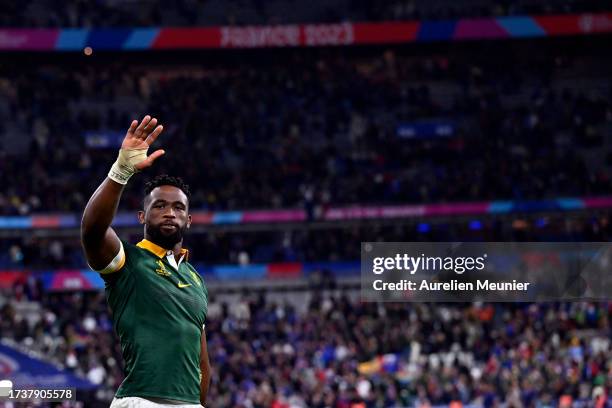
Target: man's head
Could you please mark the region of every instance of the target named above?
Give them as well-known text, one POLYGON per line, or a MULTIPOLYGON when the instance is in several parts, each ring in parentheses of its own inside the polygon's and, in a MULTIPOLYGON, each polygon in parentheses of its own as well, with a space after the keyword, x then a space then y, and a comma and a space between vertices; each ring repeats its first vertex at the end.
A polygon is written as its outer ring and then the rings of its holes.
POLYGON ((163 248, 172 249, 178 242, 182 241, 185 230, 191 226, 191 215, 189 215, 189 206, 190 192, 188 187, 181 178, 160 174, 145 184, 143 206, 143 210, 138 212, 139 222, 145 226, 145 237, 163 248))

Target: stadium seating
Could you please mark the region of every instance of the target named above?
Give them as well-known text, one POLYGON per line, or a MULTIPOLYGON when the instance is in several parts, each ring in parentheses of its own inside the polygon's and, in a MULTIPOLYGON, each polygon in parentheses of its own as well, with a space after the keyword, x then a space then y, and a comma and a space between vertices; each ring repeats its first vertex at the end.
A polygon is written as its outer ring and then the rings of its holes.
MULTIPOLYGON (((232 302, 215 299, 209 304, 208 346, 214 372, 209 398, 216 406, 291 407, 351 407, 361 403, 367 406, 449 406, 452 402, 472 406, 493 406, 503 402, 517 406, 557 406, 561 398, 571 398, 578 404, 587 404, 597 399, 610 384, 609 364, 612 304, 582 302, 547 304, 375 304, 359 303, 358 294, 323 291, 280 297, 263 292, 245 292, 232 302)), ((8 303, 0 304, 0 336, 47 356, 57 363, 99 386, 93 398, 109 400, 122 379, 120 348, 114 336, 103 293, 46 294, 32 280, 11 290, 8 303)))
POLYGON ((410 19, 440 20, 449 18, 553 13, 590 12, 605 10, 605 2, 590 0, 565 0, 561 1, 523 0, 517 1, 463 0, 460 5, 450 0, 439 0, 435 2, 423 0, 397 0, 381 2, 373 2, 361 0, 317 0, 306 2, 279 0, 262 1, 178 0, 168 4, 154 1, 120 1, 106 0, 96 2, 95 7, 85 0, 73 1, 60 7, 50 8, 48 2, 37 0, 28 2, 26 7, 13 3, 6 3, 7 10, 0 18, 0 26, 19 27, 78 27, 180 26, 239 25, 313 23, 347 21, 372 21, 410 19))
MULTIPOLYGON (((581 53, 582 41, 562 43, 575 54, 518 43, 498 51, 487 45, 471 45, 446 55, 431 51, 425 58, 410 56, 402 47, 359 51, 344 49, 340 56, 325 50, 283 51, 262 59, 254 55, 197 57, 197 63, 189 53, 174 57, 166 65, 154 66, 126 60, 85 63, 59 58, 55 65, 5 67, 1 79, 3 125, 0 176, 0 215, 23 215, 46 212, 80 212, 113 161, 118 144, 132 118, 150 111, 167 126, 157 145, 168 151, 154 171, 181 175, 193 186, 193 209, 230 210, 257 208, 311 207, 317 204, 416 203, 569 197, 605 195, 612 191, 609 173, 612 151, 608 137, 612 122, 610 71, 612 63, 603 43, 594 39, 588 53, 581 53)), ((120 206, 133 210, 139 208, 144 174, 131 183, 120 206)))
MULTIPOLYGON (((442 43, 353 47, 125 52, 11 54, 0 66, 0 357, 6 350, 21 351, 21 358, 41 361, 85 383, 75 407, 107 407, 123 378, 121 350, 102 289, 104 282, 86 266, 76 228, 87 199, 106 175, 130 120, 150 112, 166 126, 156 146, 168 151, 152 170, 131 179, 119 206, 125 219, 142 207, 142 185, 151 175, 164 173, 182 176, 192 188, 191 209, 207 216, 213 211, 232 220, 242 209, 303 210, 303 219, 272 223, 195 223, 184 244, 211 290, 206 329, 213 373, 208 400, 211 407, 290 408, 604 407, 612 403, 612 302, 486 303, 361 303, 358 262, 361 241, 609 241, 612 235, 609 205, 592 208, 576 198, 612 195, 612 64, 608 34, 581 37, 442 43), (496 211, 343 219, 322 219, 319 214, 335 206, 358 209, 380 205, 443 205, 447 208, 481 202, 496 211), (248 284, 234 278, 236 270, 244 271, 248 284)), ((96 1, 57 2, 51 11, 45 1, 5 4, 0 27, 73 28, 76 40, 98 36, 81 28, 171 27, 419 20, 435 25, 448 19, 610 11, 609 3, 591 0, 437 0, 313 0, 306 2, 278 0, 96 1)), ((125 224, 116 230, 133 243, 142 238, 141 229, 125 224)), ((1 377, 19 364, 0 365, 1 377)))

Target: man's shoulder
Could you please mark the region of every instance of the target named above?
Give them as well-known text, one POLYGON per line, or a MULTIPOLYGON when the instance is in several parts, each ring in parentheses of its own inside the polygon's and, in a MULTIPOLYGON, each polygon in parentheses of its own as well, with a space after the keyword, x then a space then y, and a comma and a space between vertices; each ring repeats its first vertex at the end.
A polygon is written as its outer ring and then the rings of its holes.
POLYGON ((205 282, 203 277, 198 271, 192 263, 186 261, 184 262, 183 262, 189 269, 194 277, 195 278, 199 279, 199 280, 205 287, 205 282))
POLYGON ((198 271, 198 268, 195 267, 194 264, 188 261, 184 261, 183 263, 191 270, 195 272, 201 277, 201 275, 198 271))
POLYGON ((122 244, 124 249, 126 260, 126 267, 131 268, 137 268, 148 261, 152 260, 151 253, 145 248, 143 248, 136 244, 129 242, 125 239, 121 239, 122 244))
POLYGON ((125 239, 119 238, 122 246, 124 259, 121 263, 121 265, 116 271, 102 276, 108 286, 115 286, 115 284, 120 283, 125 280, 128 275, 132 276, 141 269, 148 258, 147 251, 130 242, 125 239))
POLYGON ((146 249, 142 248, 136 244, 130 242, 124 239, 120 239, 123 245, 126 252, 126 253, 129 252, 133 255, 140 256, 146 255, 147 251, 146 249))
POLYGON ((138 248, 136 244, 130 243, 132 242, 125 240, 127 239, 119 238, 123 245, 127 248, 127 247, 138 248))

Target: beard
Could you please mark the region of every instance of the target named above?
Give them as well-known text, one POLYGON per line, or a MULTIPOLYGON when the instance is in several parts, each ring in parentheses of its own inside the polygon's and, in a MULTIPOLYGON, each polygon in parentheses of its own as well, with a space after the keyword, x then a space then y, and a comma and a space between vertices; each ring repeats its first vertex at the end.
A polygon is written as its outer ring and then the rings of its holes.
POLYGON ((152 225, 147 225, 147 233, 151 241, 152 242, 166 249, 172 249, 178 242, 182 241, 186 226, 180 227, 175 228, 172 232, 167 232, 162 229, 160 224, 156 226, 152 225))

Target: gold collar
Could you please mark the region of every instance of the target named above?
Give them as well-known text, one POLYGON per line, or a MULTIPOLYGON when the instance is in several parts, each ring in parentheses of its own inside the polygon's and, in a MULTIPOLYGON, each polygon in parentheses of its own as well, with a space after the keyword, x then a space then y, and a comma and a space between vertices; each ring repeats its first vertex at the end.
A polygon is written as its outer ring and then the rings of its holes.
MULTIPOLYGON (((157 256, 157 257, 162 258, 165 256, 168 250, 146 239, 142 239, 137 245, 139 247, 149 251, 157 256)), ((188 261, 189 251, 185 248, 181 248, 180 253, 181 255, 185 254, 185 261, 188 261)))

